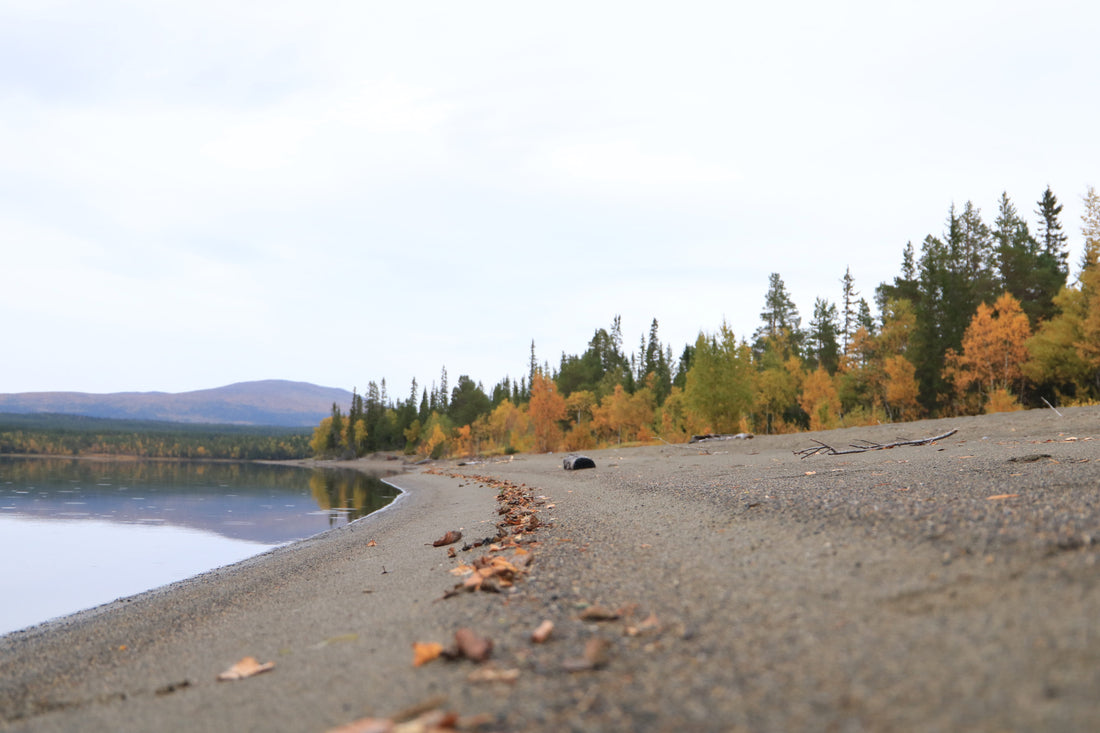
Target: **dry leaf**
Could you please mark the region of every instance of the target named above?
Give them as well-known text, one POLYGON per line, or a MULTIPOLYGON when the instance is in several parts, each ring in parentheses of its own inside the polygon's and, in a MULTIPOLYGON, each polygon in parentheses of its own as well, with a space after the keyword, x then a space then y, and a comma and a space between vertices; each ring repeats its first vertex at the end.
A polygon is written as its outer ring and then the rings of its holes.
POLYGON ((338 727, 330 729, 327 733, 391 733, 395 730, 395 725, 393 721, 389 719, 371 718, 363 718, 338 727))
POLYGON ((467 675, 467 681, 471 683, 488 683, 495 682, 514 683, 520 675, 520 670, 515 668, 511 669, 480 668, 467 675))
POLYGON ((227 681, 244 679, 270 670, 274 668, 275 662, 269 662, 261 664, 253 657, 249 656, 242 659, 225 671, 218 675, 217 679, 220 681, 227 681))
POLYGON ((602 621, 618 619, 620 614, 616 611, 610 609, 599 605, 593 605, 583 610, 580 615, 581 620, 590 621, 602 621))
POLYGON ((659 628, 659 622, 655 614, 656 613, 651 613, 647 618, 636 626, 628 626, 626 629, 626 634, 630 636, 637 636, 647 631, 659 628))
POLYGON ((1018 497, 1020 495, 1017 493, 1011 493, 1009 494, 1004 494, 994 495, 986 497, 986 500, 992 501, 999 500, 1014 498, 1018 497))
POLYGON ((608 651, 610 647, 610 642, 593 636, 586 644, 583 657, 565 660, 562 665, 565 670, 571 672, 578 672, 599 669, 605 666, 608 662, 608 651))
POLYGON ((492 651, 493 643, 490 639, 480 636, 470 628, 460 628, 454 635, 455 646, 459 654, 477 663, 483 662, 488 659, 492 651))
POLYGON ((459 720, 456 713, 437 710, 429 710, 411 719, 398 723, 394 719, 368 718, 360 719, 336 728, 330 729, 327 733, 432 733, 457 730, 459 720))
POLYGON ((531 633, 531 640, 535 643, 543 643, 548 639, 554 628, 554 623, 550 620, 545 620, 531 633))
POLYGON ((455 543, 462 539, 462 532, 453 530, 447 532, 444 536, 432 543, 434 547, 439 547, 455 543))
POLYGON ((376 540, 372 539, 367 543, 366 547, 373 547, 377 546, 376 540))
POLYGON ((605 667, 609 660, 609 650, 611 645, 609 641, 596 637, 592 637, 586 644, 584 652, 584 658, 595 668, 605 667))
POLYGON ((439 657, 443 650, 442 644, 435 642, 413 642, 413 663, 414 667, 419 667, 439 657))
POLYGON ((455 558, 456 556, 456 552, 454 547, 453 546, 448 548, 448 550, 447 554, 448 558, 455 558))

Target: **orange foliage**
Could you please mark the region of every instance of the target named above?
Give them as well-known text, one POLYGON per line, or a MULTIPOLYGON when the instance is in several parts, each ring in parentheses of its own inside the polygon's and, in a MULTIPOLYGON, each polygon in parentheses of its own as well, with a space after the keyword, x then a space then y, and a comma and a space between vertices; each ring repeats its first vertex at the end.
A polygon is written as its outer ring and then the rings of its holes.
POLYGON ((991 308, 984 303, 980 304, 963 337, 961 354, 949 353, 944 375, 954 381, 957 393, 962 397, 974 386, 982 392, 989 393, 996 389, 1008 389, 1022 380, 1024 363, 1028 360, 1027 341, 1031 335, 1028 319, 1017 300, 1010 293, 1003 293, 991 308))
POLYGON ((545 452, 558 450, 562 441, 562 430, 558 423, 566 418, 566 401, 558 392, 553 380, 539 372, 535 372, 532 377, 530 390, 531 394, 528 412, 534 428, 535 450, 539 452, 545 452))
POLYGON ((920 407, 918 399, 918 384, 915 377, 915 366, 903 356, 895 355, 886 358, 884 363, 885 379, 885 400, 888 408, 894 411, 895 418, 902 421, 908 421, 918 418, 920 407))
POLYGON ((833 379, 823 367, 819 366, 816 370, 808 375, 802 383, 802 391, 799 401, 800 406, 810 416, 810 430, 826 430, 836 427, 841 405, 839 395, 833 379))

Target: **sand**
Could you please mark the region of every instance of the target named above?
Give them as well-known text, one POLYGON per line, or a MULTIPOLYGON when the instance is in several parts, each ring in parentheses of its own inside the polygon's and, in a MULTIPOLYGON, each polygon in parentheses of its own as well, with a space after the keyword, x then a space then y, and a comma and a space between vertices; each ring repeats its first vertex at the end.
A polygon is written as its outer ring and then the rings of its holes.
POLYGON ((208 574, 0 639, 0 730, 254 730, 325 731, 367 716, 406 718, 427 707, 453 710, 480 730, 1100 730, 1100 407, 1025 412, 713 443, 591 451, 596 469, 563 471, 561 454, 468 465, 445 461, 394 479, 407 492, 393 507, 351 525, 208 574), (521 537, 534 562, 511 589, 444 596, 461 580, 449 570, 486 553, 486 548, 461 549, 472 539, 497 535, 499 481, 524 486, 540 527, 521 537), (414 642, 449 643, 464 626, 494 641, 489 662, 439 660, 413 667, 414 642), (800 460, 792 451, 822 441, 839 448, 855 440, 887 441, 935 436, 952 429, 958 433, 936 444, 800 460), (273 670, 248 679, 219 683, 217 675, 245 655, 276 663, 273 670), (465 533, 454 558, 431 542, 458 528, 465 533), (544 619, 555 623, 548 641, 535 645, 529 634, 544 619), (486 670, 514 681, 471 681, 486 670), (591 620, 594 608, 618 613, 615 619, 591 620))

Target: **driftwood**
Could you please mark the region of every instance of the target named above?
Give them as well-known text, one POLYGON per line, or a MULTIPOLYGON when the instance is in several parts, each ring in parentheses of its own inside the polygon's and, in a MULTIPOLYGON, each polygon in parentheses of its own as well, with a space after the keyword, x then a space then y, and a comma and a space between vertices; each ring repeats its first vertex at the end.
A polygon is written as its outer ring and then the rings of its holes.
POLYGON ((839 450, 815 439, 816 446, 792 452, 804 459, 816 455, 842 455, 860 453, 869 451, 890 449, 903 446, 919 446, 933 443, 955 434, 958 429, 953 429, 943 434, 918 440, 905 440, 884 444, 876 443, 869 441, 860 441, 854 444, 850 444, 847 449, 839 450))
POLYGON ((755 436, 751 433, 740 433, 736 434, 711 434, 693 435, 688 443, 706 442, 709 441, 717 441, 739 439, 751 439, 755 436))
POLYGON ((596 467, 595 462, 589 457, 581 455, 571 455, 563 458, 563 468, 566 470, 576 470, 596 467))

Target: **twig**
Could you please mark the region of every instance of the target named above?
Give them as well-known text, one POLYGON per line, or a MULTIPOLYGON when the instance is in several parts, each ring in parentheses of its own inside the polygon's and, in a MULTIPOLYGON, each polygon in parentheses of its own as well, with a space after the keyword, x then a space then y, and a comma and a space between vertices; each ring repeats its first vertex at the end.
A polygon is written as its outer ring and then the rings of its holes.
POLYGON ((755 436, 751 433, 743 433, 734 434, 711 434, 693 435, 688 443, 693 443, 713 441, 738 440, 745 439, 751 439, 755 436))
POLYGON ((849 445, 849 449, 839 450, 816 439, 812 440, 819 445, 794 452, 798 456, 803 459, 816 455, 844 455, 879 450, 890 449, 903 446, 919 446, 933 443, 955 434, 958 429, 952 429, 944 434, 917 440, 905 440, 884 444, 876 443, 869 441, 861 441, 849 445))
POLYGON ((1056 413, 1061 417, 1065 416, 1057 410, 1054 406, 1043 397, 1041 397, 1042 401, 1056 413))

